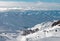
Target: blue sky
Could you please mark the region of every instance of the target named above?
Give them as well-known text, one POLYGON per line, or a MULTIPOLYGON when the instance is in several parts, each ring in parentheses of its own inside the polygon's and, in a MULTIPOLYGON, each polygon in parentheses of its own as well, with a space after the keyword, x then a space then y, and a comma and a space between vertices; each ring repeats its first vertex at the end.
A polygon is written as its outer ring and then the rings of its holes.
POLYGON ((1 1, 15 1, 22 2, 20 1, 24 2, 22 1, 27 2, 39 2, 37 1, 44 2, 51 2, 60 3, 60 0, 0 0, 1 1))

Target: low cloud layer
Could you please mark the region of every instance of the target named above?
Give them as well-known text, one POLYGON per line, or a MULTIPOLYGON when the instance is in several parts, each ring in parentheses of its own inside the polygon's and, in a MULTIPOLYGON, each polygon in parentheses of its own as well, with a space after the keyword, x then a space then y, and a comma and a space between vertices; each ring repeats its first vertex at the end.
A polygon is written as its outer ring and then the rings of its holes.
POLYGON ((39 2, 0 2, 0 8, 14 8, 27 9, 60 9, 60 3, 51 3, 39 2))

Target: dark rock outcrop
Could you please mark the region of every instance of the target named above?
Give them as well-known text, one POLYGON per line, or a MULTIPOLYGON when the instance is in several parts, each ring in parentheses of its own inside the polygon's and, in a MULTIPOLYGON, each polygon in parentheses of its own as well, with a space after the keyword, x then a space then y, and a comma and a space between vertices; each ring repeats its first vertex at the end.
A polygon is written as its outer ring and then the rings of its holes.
POLYGON ((37 28, 33 30, 24 30, 22 35, 27 35, 31 33, 34 33, 40 30, 37 28))
MULTIPOLYGON (((56 22, 55 22, 52 24, 52 27, 57 25, 60 24, 60 20, 56 22)), ((59 25, 60 26, 60 25, 59 25)))

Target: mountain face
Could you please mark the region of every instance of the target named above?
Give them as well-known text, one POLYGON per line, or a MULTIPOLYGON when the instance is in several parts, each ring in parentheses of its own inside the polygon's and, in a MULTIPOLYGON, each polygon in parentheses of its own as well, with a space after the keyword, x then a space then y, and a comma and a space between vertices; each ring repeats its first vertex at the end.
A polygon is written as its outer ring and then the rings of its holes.
POLYGON ((60 20, 59 21, 51 22, 50 21, 45 23, 45 22, 40 24, 38 24, 31 28, 28 28, 29 29, 23 30, 23 31, 20 31, 20 33, 10 33, 9 31, 7 34, 6 32, 2 32, 2 33, 0 33, 0 39, 1 41, 47 41, 50 40, 50 41, 59 41, 60 40, 60 23, 59 24, 60 20), (53 25, 53 24, 57 23, 56 25, 53 25), (25 35, 21 33, 25 33, 25 35), (53 25, 53 26, 52 25, 53 25))
POLYGON ((21 10, 23 11, 17 10, 8 10, 10 11, 0 12, 0 30, 12 30, 25 29, 30 27, 30 28, 37 24, 44 22, 56 20, 60 20, 60 10, 21 10))
POLYGON ((40 24, 35 25, 35 26, 30 29, 28 29, 22 32, 24 33, 20 35, 19 33, 19 35, 16 39, 18 40, 16 41, 59 41, 60 39, 60 23, 58 23, 60 21, 55 21, 57 22, 51 22, 40 24), (59 24, 57 24, 52 27, 53 23, 54 24, 57 23, 59 24), (43 28, 44 28, 44 29, 43 30, 43 28), (56 39, 58 40, 55 40, 56 39))

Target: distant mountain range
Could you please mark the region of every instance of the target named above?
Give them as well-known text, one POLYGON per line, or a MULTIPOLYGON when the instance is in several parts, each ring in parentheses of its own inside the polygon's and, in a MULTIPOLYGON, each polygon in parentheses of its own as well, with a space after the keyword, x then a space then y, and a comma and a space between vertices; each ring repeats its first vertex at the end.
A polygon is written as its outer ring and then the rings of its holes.
POLYGON ((30 28, 37 24, 44 22, 56 20, 60 20, 60 10, 6 10, 8 11, 0 12, 0 30, 12 30, 25 29, 30 27, 30 28))

